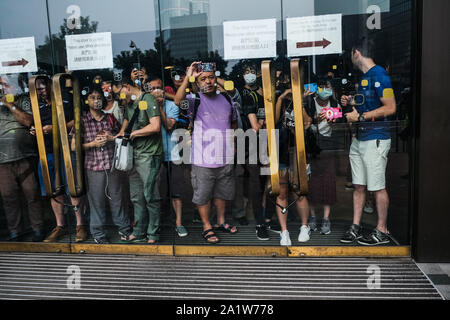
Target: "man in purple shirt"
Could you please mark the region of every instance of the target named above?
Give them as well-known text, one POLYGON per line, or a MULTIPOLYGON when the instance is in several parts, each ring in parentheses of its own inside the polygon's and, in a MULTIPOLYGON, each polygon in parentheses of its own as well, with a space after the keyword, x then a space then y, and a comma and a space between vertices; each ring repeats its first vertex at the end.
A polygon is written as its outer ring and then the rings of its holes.
POLYGON ((225 222, 225 210, 226 202, 234 199, 234 179, 233 170, 234 148, 232 130, 237 128, 237 114, 231 99, 218 91, 215 70, 199 71, 200 62, 193 62, 188 69, 182 85, 178 89, 174 101, 179 106, 181 101, 187 99, 189 104, 188 113, 194 127, 192 140, 191 155, 192 168, 191 173, 191 180, 194 193, 193 202, 197 205, 203 224, 203 237, 209 243, 216 243, 220 240, 215 234, 210 222, 211 201, 213 198, 217 211, 218 230, 228 233, 237 233, 237 228, 225 222), (189 83, 194 81, 200 91, 198 94, 186 94, 189 83))

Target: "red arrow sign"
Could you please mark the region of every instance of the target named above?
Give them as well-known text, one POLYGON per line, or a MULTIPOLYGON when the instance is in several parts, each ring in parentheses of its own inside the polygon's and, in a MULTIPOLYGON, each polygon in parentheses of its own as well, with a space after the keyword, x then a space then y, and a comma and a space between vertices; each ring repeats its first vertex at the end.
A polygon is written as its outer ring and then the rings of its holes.
POLYGON ((22 65, 23 67, 28 64, 28 61, 23 58, 21 60, 13 61, 8 61, 2 62, 2 65, 3 67, 16 66, 22 65))
POLYGON ((322 41, 306 42, 299 42, 296 44, 297 48, 304 48, 319 47, 323 47, 323 49, 324 49, 332 43, 324 38, 323 39, 322 41))

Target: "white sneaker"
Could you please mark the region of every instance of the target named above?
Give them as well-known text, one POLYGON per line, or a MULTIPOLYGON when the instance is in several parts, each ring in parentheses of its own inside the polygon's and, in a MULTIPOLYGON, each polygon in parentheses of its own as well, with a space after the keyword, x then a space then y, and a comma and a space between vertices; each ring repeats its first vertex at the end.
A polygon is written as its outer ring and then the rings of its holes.
POLYGON ((285 231, 281 232, 280 237, 280 245, 283 246, 290 246, 292 245, 291 240, 289 234, 289 233, 286 229, 285 231))
POLYGON ((310 227, 305 225, 302 225, 300 229, 300 233, 298 239, 299 242, 306 242, 310 240, 310 236, 311 230, 310 232, 310 227))

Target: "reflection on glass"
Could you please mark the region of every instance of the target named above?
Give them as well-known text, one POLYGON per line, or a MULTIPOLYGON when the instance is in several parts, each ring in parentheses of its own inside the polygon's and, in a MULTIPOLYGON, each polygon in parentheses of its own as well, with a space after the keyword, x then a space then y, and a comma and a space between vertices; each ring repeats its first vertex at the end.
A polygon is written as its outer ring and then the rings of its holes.
MULTIPOLYGON (((299 2, 292 0, 213 1, 206 0, 158 1, 132 0, 125 5, 140 9, 126 15, 121 6, 111 6, 110 1, 56 0, 27 2, 23 1, 8 1, 15 14, 7 14, 6 5, 1 4, 0 39, 34 37, 38 74, 70 73, 79 80, 83 118, 83 138, 88 194, 80 200, 61 195, 52 199, 43 199, 44 224, 30 212, 30 222, 23 228, 16 227, 18 214, 1 215, 1 240, 28 231, 27 241, 38 228, 48 242, 65 241, 95 243, 149 243, 190 245, 216 241, 211 232, 202 235, 206 229, 212 229, 221 244, 258 245, 343 245, 342 239, 354 220, 353 213, 359 216, 366 236, 376 227, 379 215, 388 217, 381 229, 392 234, 389 245, 409 244, 408 170, 411 106, 411 0, 340 1, 314 0, 299 2), (189 163, 191 146, 195 143, 193 127, 194 109, 198 108, 202 119, 205 106, 194 102, 207 94, 212 98, 225 94, 236 115, 236 127, 248 133, 244 147, 244 163, 234 163, 231 171, 226 173, 234 183, 216 192, 234 196, 227 204, 211 199, 208 215, 204 214, 204 203, 195 200, 199 172, 189 163), (272 79, 276 93, 276 127, 279 137, 281 194, 273 195, 266 175, 261 174, 269 166, 262 160, 267 153, 266 116, 262 86, 261 63, 270 59, 276 71, 272 79), (296 141, 290 67, 292 58, 300 58, 304 96, 303 116, 310 188, 307 197, 299 197, 292 179, 296 141), (360 191, 355 157, 349 156, 358 141, 373 141, 382 158, 387 157, 385 184, 360 191), (111 172, 116 145, 127 145, 127 137, 134 149, 134 169, 129 172, 111 172), (376 65, 376 76, 371 74, 353 48, 356 40, 371 38, 376 43, 370 55, 376 65), (379 128, 391 139, 362 139, 361 130, 379 128), (391 103, 395 99, 397 112, 382 115, 370 114, 375 107, 391 103), (325 16, 339 18, 322 29, 318 20, 325 16), (201 62, 206 69, 189 68, 193 62, 201 62), (335 35, 319 34, 328 28, 334 28, 335 35), (171 152, 176 145, 187 147, 180 152, 171 152), (254 152, 258 163, 249 163, 254 152), (151 169, 136 172, 140 165, 151 169), (367 120, 358 117, 368 111, 367 120), (226 30, 228 26, 234 27, 234 33, 226 30)), ((41 178, 34 137, 28 133, 27 122, 20 123, 6 99, 12 96, 27 120, 32 112, 27 112, 27 84, 30 74, 2 75, 1 129, 14 131, 24 148, 22 157, 37 160, 31 166, 41 178)), ((39 107, 48 148, 47 157, 51 160, 51 99, 48 84, 38 84, 39 107)), ((72 128, 74 88, 68 78, 62 85, 68 133, 72 128)), ((2 208, 9 208, 12 198, 3 196, 11 190, 2 190, 2 208)), ((0 167, 4 170, 8 152, 1 148, 0 167)), ((205 122, 212 125, 220 113, 216 108, 205 122)), ((3 146, 11 144, 6 130, 0 137, 3 146)), ((346 243, 359 246, 357 238, 346 243)))

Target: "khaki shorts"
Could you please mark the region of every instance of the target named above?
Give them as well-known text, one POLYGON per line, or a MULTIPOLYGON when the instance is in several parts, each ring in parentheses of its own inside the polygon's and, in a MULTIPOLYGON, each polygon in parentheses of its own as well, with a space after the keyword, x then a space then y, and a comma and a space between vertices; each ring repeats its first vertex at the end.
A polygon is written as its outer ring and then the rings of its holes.
POLYGON ((192 165, 191 174, 191 180, 194 194, 193 195, 193 203, 200 205, 204 205, 214 198, 230 201, 234 199, 235 186, 233 170, 233 164, 217 168, 208 168, 192 165))
POLYGON ((385 189, 386 186, 385 181, 385 176, 387 161, 387 157, 391 147, 391 140, 377 140, 359 141, 358 139, 354 139, 350 148, 350 152, 349 156, 352 170, 352 181, 354 185, 360 185, 367 186, 367 191, 377 191, 385 189))

